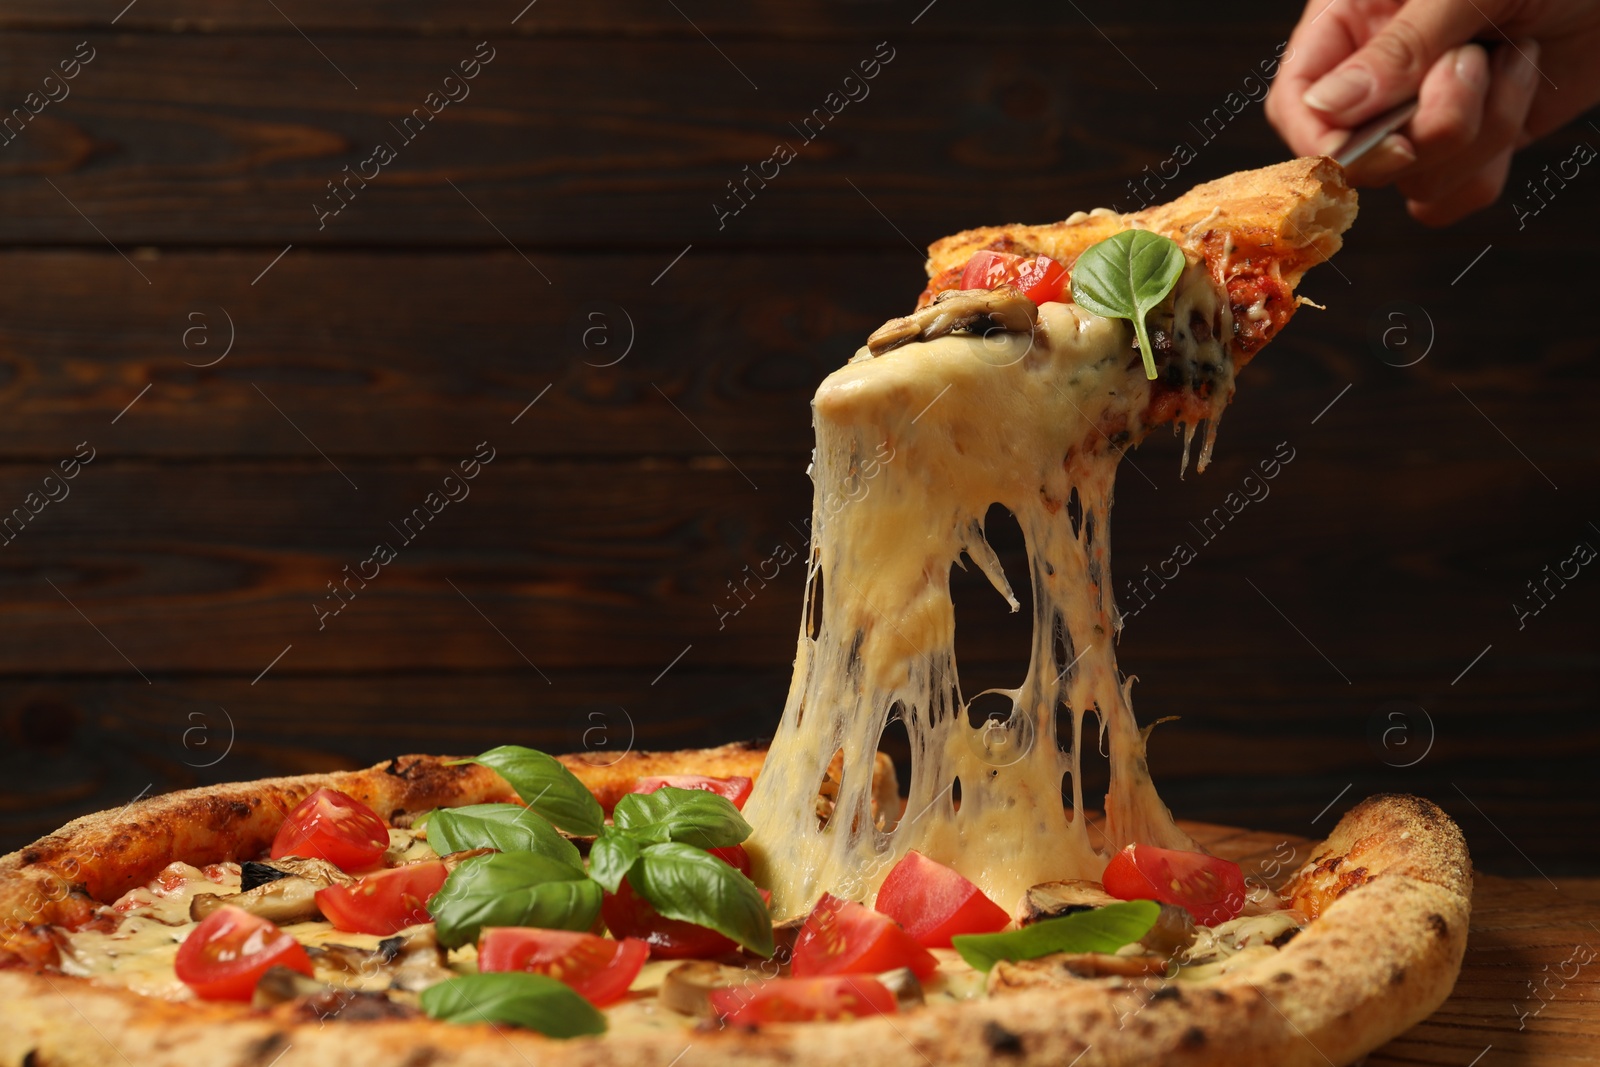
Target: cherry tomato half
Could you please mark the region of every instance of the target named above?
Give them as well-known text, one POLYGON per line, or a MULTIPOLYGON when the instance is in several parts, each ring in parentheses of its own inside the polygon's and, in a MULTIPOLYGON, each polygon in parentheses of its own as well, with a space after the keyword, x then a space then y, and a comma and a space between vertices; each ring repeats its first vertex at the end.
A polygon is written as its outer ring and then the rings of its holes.
POLYGON ((610 1004, 625 995, 649 955, 649 945, 631 937, 619 940, 583 933, 558 930, 511 927, 490 927, 482 929, 478 947, 478 967, 481 972, 518 971, 547 975, 565 983, 598 1007, 610 1004))
POLYGON ((1184 907, 1200 925, 1212 926, 1238 916, 1246 899, 1246 887, 1239 864, 1197 852, 1167 849, 1131 843, 1110 860, 1102 879, 1105 891, 1122 900, 1153 900, 1184 907))
POLYGON ((270 853, 273 860, 289 856, 324 859, 347 871, 359 871, 375 866, 389 846, 388 827, 372 809, 345 793, 329 788, 319 788, 290 812, 275 838, 270 853))
POLYGON ((691 775, 666 775, 640 778, 630 792, 645 794, 652 793, 665 786, 716 793, 729 800, 736 808, 741 809, 752 790, 752 779, 744 776, 718 777, 691 775))
POLYGON ((973 254, 963 271, 960 286, 964 289, 992 289, 1008 283, 1016 286, 1036 304, 1067 299, 1066 292, 1069 274, 1065 267, 1047 255, 1027 257, 996 251, 980 251, 973 254))
POLYGON ((316 904, 323 914, 337 930, 389 936, 407 927, 431 921, 425 905, 440 888, 449 874, 444 862, 436 860, 410 864, 366 875, 351 886, 331 885, 315 892, 316 904))
POLYGON ((842 974, 874 974, 903 967, 910 967, 920 980, 928 978, 937 967, 937 960, 892 919, 861 904, 824 893, 805 921, 796 940, 791 965, 791 974, 796 977, 842 974))
POLYGON ((249 1001, 260 977, 273 966, 283 966, 308 976, 313 976, 312 963, 304 948, 290 935, 268 920, 259 918, 236 906, 225 905, 212 912, 189 935, 178 948, 175 960, 176 975, 202 999, 249 1001))
POLYGON ((950 947, 952 935, 997 932, 1008 924, 1009 916, 973 883, 951 868, 911 851, 896 864, 880 887, 875 904, 877 911, 898 922, 912 938, 925 947, 950 947))
POLYGON ((896 1013, 899 1006, 893 994, 877 979, 865 975, 839 975, 822 977, 778 979, 713 990, 709 997, 714 1011, 729 1024, 753 1026, 766 1023, 823 1020, 896 1013))
MULTIPOLYGON (((652 957, 670 959, 717 957, 736 951, 737 945, 730 939, 715 931, 680 920, 665 918, 624 880, 617 893, 604 894, 601 912, 605 925, 615 938, 637 938, 648 944, 652 957)), ((748 877, 751 871, 750 860, 743 846, 707 850, 748 877)))

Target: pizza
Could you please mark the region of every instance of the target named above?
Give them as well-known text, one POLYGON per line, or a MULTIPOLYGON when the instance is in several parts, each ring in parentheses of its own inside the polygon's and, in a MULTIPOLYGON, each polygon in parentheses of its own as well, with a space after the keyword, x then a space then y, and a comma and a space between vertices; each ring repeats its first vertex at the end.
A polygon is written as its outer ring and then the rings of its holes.
POLYGON ((0 1065, 27 1065, 507 1064, 896 1064, 1349 1063, 1431 1013, 1451 991, 1461 964, 1471 906, 1471 864, 1459 829, 1426 799, 1384 794, 1355 805, 1315 850, 1239 861, 1207 852, 1159 799, 1114 646, 1121 623, 1110 584, 1109 519, 1117 462, 1156 427, 1173 424, 1204 470, 1240 371, 1306 302, 1294 293, 1305 273, 1337 251, 1356 205, 1336 163, 1305 158, 1200 186, 1175 202, 1134 214, 1079 213, 1058 224, 967 230, 930 248, 929 283, 911 314, 888 322, 816 391, 812 537, 791 688, 772 742, 676 752, 554 756, 510 744, 467 758, 403 755, 367 770, 239 783, 169 794, 80 819, 0 861, 0 1065), (1016 515, 1026 541, 1034 634, 1009 716, 973 725, 955 661, 949 568, 971 562, 1016 611, 1022 606, 983 529, 993 504, 1016 515), (1104 746, 1112 769, 1100 820, 1078 777, 1083 744, 1104 746), (879 741, 892 719, 906 723, 912 758, 904 788, 879 741))

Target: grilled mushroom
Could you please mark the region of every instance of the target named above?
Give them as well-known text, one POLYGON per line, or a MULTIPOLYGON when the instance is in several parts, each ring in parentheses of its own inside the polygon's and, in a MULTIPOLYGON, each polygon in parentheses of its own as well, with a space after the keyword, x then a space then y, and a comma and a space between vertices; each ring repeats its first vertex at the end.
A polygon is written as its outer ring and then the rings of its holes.
POLYGON ((748 982, 759 982, 748 970, 705 961, 691 961, 677 966, 665 976, 659 994, 659 1000, 665 1007, 683 1014, 711 1020, 715 1014, 710 1001, 710 993, 716 989, 733 987, 748 982))
POLYGON ((190 905, 190 917, 198 922, 224 904, 238 906, 255 915, 281 925, 317 919, 321 915, 315 901, 315 891, 333 884, 352 884, 356 879, 325 860, 289 857, 266 864, 251 863, 254 888, 235 895, 195 894, 190 905), (273 880, 263 880, 272 872, 273 880))
POLYGON ((930 304, 908 316, 891 320, 868 337, 867 346, 872 355, 877 356, 915 340, 930 340, 984 320, 1003 331, 1029 333, 1038 321, 1038 307, 1015 286, 1004 285, 992 290, 947 290, 938 294, 930 304))
POLYGON ((904 1009, 924 1003, 924 993, 920 982, 911 968, 899 968, 886 972, 880 973, 876 977, 895 997, 899 1007, 904 1009))
POLYGON ((1096 953, 1058 953, 1030 960, 997 962, 989 973, 986 985, 990 994, 1010 992, 1041 986, 1050 986, 1083 979, 1112 977, 1127 978, 1147 978, 1165 975, 1170 965, 1165 958, 1154 955, 1127 956, 1096 953))

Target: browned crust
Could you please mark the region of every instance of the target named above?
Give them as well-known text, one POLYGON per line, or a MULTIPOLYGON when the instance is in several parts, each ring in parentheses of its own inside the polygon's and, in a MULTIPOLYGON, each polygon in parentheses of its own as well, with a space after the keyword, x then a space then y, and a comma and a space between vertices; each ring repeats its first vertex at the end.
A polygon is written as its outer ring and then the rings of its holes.
POLYGON ((1017 224, 976 228, 941 239, 930 246, 926 269, 930 279, 967 261, 976 250, 992 247, 1023 253, 1044 253, 1070 266, 1087 247, 1134 225, 1162 233, 1199 252, 1208 234, 1228 235, 1236 247, 1272 250, 1280 260, 1283 279, 1292 289, 1306 270, 1334 255, 1356 213, 1356 194, 1345 181, 1342 167, 1327 157, 1304 157, 1256 170, 1235 173, 1197 186, 1172 202, 1125 215, 1105 210, 1075 214, 1065 221, 1042 225, 1017 224))
MULTIPOLYGON (((1193 987, 1180 983, 1155 992, 1116 978, 1088 981, 963 1004, 934 1005, 899 1016, 828 1025, 825 1041, 814 1026, 774 1027, 758 1033, 699 1033, 692 1038, 696 1067, 804 1063, 821 1067, 920 1062, 1110 1065, 1143 1062, 1183 1065, 1266 1063, 1283 1065, 1347 1063, 1425 1017, 1448 995, 1460 967, 1470 909, 1470 863, 1459 831, 1436 806, 1413 797, 1379 796, 1347 813, 1306 870, 1315 869, 1337 850, 1357 848, 1368 877, 1324 906, 1321 915, 1271 961, 1193 987)), ((0 1067, 101 1067, 120 1058, 147 1067, 267 1065, 288 1048, 303 1063, 496 1066, 521 1059, 549 1067, 658 1067, 673 1060, 691 1039, 676 1030, 559 1042, 507 1028, 457 1027, 427 1021, 302 1023, 232 1005, 169 1003, 51 973, 0 969, 0 1067)), ((221 841, 265 841, 274 827, 261 811, 327 783, 356 792, 383 810, 475 802, 504 796, 504 784, 476 769, 448 768, 424 757, 408 757, 367 771, 240 784, 158 798, 122 812, 82 818, 34 848, 0 859, 0 899, 19 905, 14 889, 33 868, 112 839, 131 846, 163 815, 191 814, 211 829, 188 834, 191 862, 217 858, 221 841), (223 818, 202 800, 207 796, 251 804, 251 813, 223 818)), ((98 885, 108 886, 131 877, 130 864, 107 857, 98 885)), ((670 770, 691 773, 705 767, 712 753, 676 753, 670 770)), ((668 772, 667 761, 658 757, 651 769, 668 772)))

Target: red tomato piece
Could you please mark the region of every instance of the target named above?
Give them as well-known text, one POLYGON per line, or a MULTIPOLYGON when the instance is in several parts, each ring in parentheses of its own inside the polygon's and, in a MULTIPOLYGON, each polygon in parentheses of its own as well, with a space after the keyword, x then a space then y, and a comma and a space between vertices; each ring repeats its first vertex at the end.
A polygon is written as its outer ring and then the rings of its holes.
POLYGON ((684 789, 706 791, 720 795, 729 800, 736 808, 741 809, 752 790, 752 779, 744 776, 718 777, 691 775, 668 775, 639 778, 630 792, 645 794, 652 793, 666 786, 684 789))
MULTIPOLYGON (((711 929, 660 915, 650 903, 639 896, 625 880, 616 894, 604 893, 601 914, 606 926, 615 938, 637 938, 648 944, 652 957, 670 959, 717 957, 736 951, 738 946, 730 939, 711 929)), ((743 846, 707 850, 748 877, 751 871, 750 860, 743 846)), ((763 890, 762 895, 769 898, 770 894, 763 890)))
POLYGON ((900 924, 911 937, 924 947, 950 947, 953 935, 997 932, 1009 924, 1009 916, 973 883, 951 868, 911 851, 896 864, 880 887, 875 904, 877 910, 900 924))
POLYGON ((316 891, 316 902, 323 915, 338 930, 389 936, 407 927, 431 921, 425 905, 440 888, 449 874, 444 862, 436 860, 410 864, 369 874, 350 886, 335 884, 316 891))
POLYGON ((1153 900, 1184 907, 1198 923, 1209 927, 1231 919, 1240 913, 1246 898, 1246 887, 1239 864, 1197 852, 1167 849, 1132 843, 1111 859, 1102 878, 1105 891, 1122 900, 1153 900))
POLYGON ((893 994, 877 979, 865 975, 839 975, 826 977, 775 979, 710 991, 710 998, 714 1012, 728 1024, 752 1026, 766 1023, 823 1020, 896 1013, 899 1006, 893 994))
POLYGON ((1016 286, 1036 304, 1063 300, 1069 278, 1067 269, 1050 257, 1042 254, 1030 257, 986 250, 974 253, 962 273, 960 287, 964 289, 992 289, 1008 283, 1016 286))
POLYGON ((805 921, 795 943, 790 972, 795 977, 843 974, 874 974, 903 967, 910 967, 920 980, 928 978, 937 967, 937 960, 892 919, 861 904, 825 893, 805 921))
POLYGON ((376 865, 389 845, 388 828, 382 819, 369 807, 345 793, 328 788, 319 788, 290 812, 275 838, 270 853, 273 860, 289 856, 324 859, 347 871, 368 869, 376 865))
POLYGON ((214 911, 201 922, 180 945, 175 958, 175 972, 201 999, 249 1001, 260 977, 273 966, 284 966, 308 976, 313 976, 312 963, 304 948, 290 935, 268 920, 259 918, 236 906, 225 905, 214 911))
POLYGON ((579 932, 512 927, 483 928, 478 945, 478 965, 480 972, 517 971, 541 974, 561 980, 598 1007, 610 1004, 625 995, 649 955, 649 945, 632 937, 619 940, 579 932))

